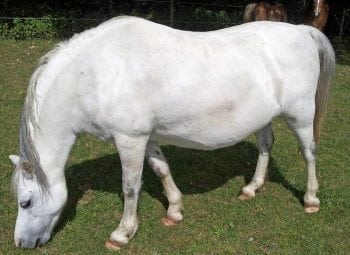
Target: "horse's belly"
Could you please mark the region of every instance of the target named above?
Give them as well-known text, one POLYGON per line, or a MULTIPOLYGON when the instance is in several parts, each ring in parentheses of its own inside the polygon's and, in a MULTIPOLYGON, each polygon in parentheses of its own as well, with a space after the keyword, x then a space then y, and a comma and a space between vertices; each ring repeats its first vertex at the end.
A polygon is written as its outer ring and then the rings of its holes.
POLYGON ((157 125, 154 129, 151 135, 151 140, 155 140, 161 142, 181 147, 208 150, 211 150, 225 147, 233 145, 244 139, 252 133, 264 126, 271 120, 271 116, 262 119, 256 118, 252 116, 247 118, 242 116, 236 117, 231 112, 231 115, 223 112, 214 115, 206 115, 202 117, 201 116, 191 119, 192 118, 183 119, 180 121, 157 125))
POLYGON ((272 103, 268 100, 260 100, 259 104, 253 104, 254 100, 246 99, 246 103, 237 104, 233 103, 228 103, 218 104, 214 106, 209 104, 204 105, 197 111, 191 111, 191 107, 182 107, 182 114, 176 114, 171 111, 167 113, 164 121, 159 121, 155 126, 151 135, 151 139, 161 142, 187 148, 210 150, 221 148, 233 145, 241 141, 251 134, 262 128, 281 112, 277 104, 272 103))
MULTIPOLYGON (((213 133, 207 134, 210 132, 201 132, 196 134, 191 130, 184 130, 186 129, 180 130, 180 127, 178 131, 177 129, 171 130, 167 130, 166 132, 157 130, 151 134, 150 139, 163 143, 181 147, 188 148, 206 150, 212 150, 233 145, 243 139, 234 138, 234 135, 227 135, 219 137, 213 133)), ((217 133, 223 133, 218 131, 217 133)))

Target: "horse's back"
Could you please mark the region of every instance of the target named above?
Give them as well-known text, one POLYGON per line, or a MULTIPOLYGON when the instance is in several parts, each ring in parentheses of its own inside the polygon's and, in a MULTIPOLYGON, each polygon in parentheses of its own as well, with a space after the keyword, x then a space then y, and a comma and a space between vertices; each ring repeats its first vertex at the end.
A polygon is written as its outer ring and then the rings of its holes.
POLYGON ((86 50, 73 61, 72 75, 81 74, 77 82, 81 89, 79 107, 84 108, 94 131, 112 136, 114 132, 132 134, 149 133, 155 139, 163 140, 180 146, 211 149, 236 143, 268 123, 274 117, 282 113, 286 104, 303 95, 301 84, 306 82, 309 87, 315 78, 309 75, 310 71, 317 71, 316 67, 310 70, 310 62, 315 58, 316 50, 312 50, 312 46, 306 34, 295 26, 283 23, 267 22, 257 22, 211 32, 191 32, 177 30, 137 18, 125 18, 105 25, 102 35, 90 43, 86 50), (287 96, 291 91, 295 97, 287 96))
MULTIPOLYGON (((150 42, 149 48, 137 53, 132 50, 134 63, 147 63, 147 67, 136 67, 128 81, 134 84, 135 94, 139 95, 141 86, 147 100, 140 103, 145 116, 152 116, 153 137, 181 146, 201 148, 212 148, 224 146, 235 143, 268 123, 274 117, 282 113, 285 107, 301 99, 304 93, 305 86, 316 88, 318 65, 310 67, 310 63, 316 56, 317 50, 313 48, 311 37, 306 33, 293 25, 268 22, 258 22, 253 24, 249 24, 206 33, 196 33, 162 28, 150 42)), ((148 30, 140 28, 141 37, 148 37, 157 32, 157 24, 148 30)))

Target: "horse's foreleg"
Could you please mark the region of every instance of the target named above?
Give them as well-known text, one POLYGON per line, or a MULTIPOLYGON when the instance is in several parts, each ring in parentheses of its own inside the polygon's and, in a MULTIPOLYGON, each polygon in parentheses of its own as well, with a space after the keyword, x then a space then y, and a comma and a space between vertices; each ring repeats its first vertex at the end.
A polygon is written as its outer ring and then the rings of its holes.
POLYGON ((162 183, 165 190, 169 205, 167 212, 167 216, 161 221, 167 226, 171 226, 177 223, 182 220, 183 216, 181 210, 183 209, 182 204, 182 195, 175 183, 172 177, 170 172, 169 167, 159 145, 154 142, 149 142, 147 146, 146 153, 146 157, 148 162, 150 166, 154 171, 158 177, 160 177, 162 183))
POLYGON ((246 200, 255 197, 255 191, 260 188, 261 188, 264 182, 266 176, 271 149, 274 139, 272 130, 271 123, 270 123, 256 133, 257 145, 258 145, 259 153, 258 160, 255 172, 252 181, 248 185, 243 188, 241 193, 239 197, 240 200, 246 200))
POLYGON ((137 208, 137 204, 140 190, 144 156, 148 137, 132 137, 121 135, 117 135, 115 139, 118 149, 122 165, 122 185, 124 196, 124 209, 121 221, 117 229, 110 235, 110 239, 106 242, 106 247, 110 249, 118 249, 122 246, 128 243, 128 242, 134 235, 138 229, 137 208))

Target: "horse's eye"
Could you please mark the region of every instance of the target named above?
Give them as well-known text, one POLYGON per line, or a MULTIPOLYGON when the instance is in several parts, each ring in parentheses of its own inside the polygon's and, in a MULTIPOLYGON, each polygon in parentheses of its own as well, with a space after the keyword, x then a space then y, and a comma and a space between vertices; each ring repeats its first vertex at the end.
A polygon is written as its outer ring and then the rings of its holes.
POLYGON ((29 208, 31 204, 31 200, 27 200, 27 201, 20 202, 20 207, 24 209, 29 208))

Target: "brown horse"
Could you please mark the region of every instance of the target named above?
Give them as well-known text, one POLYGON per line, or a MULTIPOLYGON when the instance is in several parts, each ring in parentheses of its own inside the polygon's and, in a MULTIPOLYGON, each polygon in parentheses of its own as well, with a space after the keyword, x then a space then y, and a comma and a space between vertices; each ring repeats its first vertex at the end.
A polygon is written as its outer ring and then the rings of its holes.
POLYGON ((328 19, 329 9, 329 5, 324 1, 326 0, 313 0, 312 7, 312 11, 309 11, 305 17, 304 22, 304 24, 310 25, 315 27, 321 31, 323 31, 328 19))
POLYGON ((287 22, 287 13, 285 8, 281 4, 273 5, 270 4, 266 2, 261 2, 257 3, 251 3, 246 6, 243 17, 243 21, 244 23, 254 21, 268 20, 273 21, 287 22))

